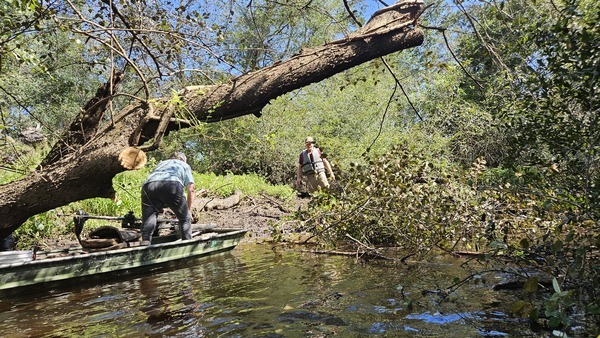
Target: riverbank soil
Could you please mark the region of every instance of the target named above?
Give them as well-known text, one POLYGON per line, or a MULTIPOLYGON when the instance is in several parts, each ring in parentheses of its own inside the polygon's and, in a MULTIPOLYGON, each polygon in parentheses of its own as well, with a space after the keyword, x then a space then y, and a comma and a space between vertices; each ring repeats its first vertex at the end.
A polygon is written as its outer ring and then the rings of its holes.
POLYGON ((239 203, 230 207, 222 209, 203 210, 200 212, 196 213, 197 223, 206 224, 213 224, 218 227, 231 228, 242 228, 248 231, 242 242, 261 243, 268 242, 277 237, 281 239, 286 239, 298 238, 302 234, 298 231, 301 227, 300 222, 291 218, 299 210, 307 207, 309 199, 307 198, 294 197, 288 200, 283 200, 264 195, 257 196, 244 196, 240 198, 239 203))

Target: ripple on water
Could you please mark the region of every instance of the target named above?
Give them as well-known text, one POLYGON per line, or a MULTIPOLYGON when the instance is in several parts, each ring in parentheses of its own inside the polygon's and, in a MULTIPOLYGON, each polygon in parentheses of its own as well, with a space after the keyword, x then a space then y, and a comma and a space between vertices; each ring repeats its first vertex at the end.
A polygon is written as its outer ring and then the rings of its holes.
POLYGON ((108 335, 123 337, 156 336, 184 336, 263 337, 368 336, 441 335, 448 337, 517 335, 528 329, 526 323, 510 317, 501 304, 509 304, 511 300, 480 286, 459 290, 450 301, 440 302, 438 295, 421 293, 422 290, 436 290, 471 271, 460 272, 459 264, 398 265, 382 262, 361 263, 352 258, 301 253, 292 251, 276 251, 266 247, 245 246, 230 252, 186 262, 187 266, 152 274, 89 285, 83 284, 65 291, 49 291, 43 296, 0 301, 0 332, 14 332, 16 337, 102 337, 108 335))

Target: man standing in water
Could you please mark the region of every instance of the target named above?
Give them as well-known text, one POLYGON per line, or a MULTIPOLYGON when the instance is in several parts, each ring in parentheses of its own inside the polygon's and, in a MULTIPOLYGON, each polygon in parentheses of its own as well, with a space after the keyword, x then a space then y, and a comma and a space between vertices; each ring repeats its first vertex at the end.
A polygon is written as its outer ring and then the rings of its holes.
POLYGON ((301 194, 305 193, 301 189, 303 177, 306 182, 306 189, 309 194, 319 189, 329 188, 329 183, 325 172, 327 171, 331 177, 331 181, 335 181, 335 176, 327 159, 323 155, 320 149, 314 146, 315 142, 311 136, 305 138, 305 149, 300 154, 297 172, 297 178, 296 185, 301 194))
POLYGON ((157 224, 157 215, 166 206, 170 208, 175 214, 179 222, 179 232, 182 239, 191 239, 191 209, 195 196, 195 187, 191 167, 186 163, 187 159, 185 155, 181 152, 175 152, 170 159, 160 162, 154 170, 145 181, 142 188, 142 222, 141 231, 143 244, 150 244, 151 239, 157 224), (187 190, 187 200, 185 195, 184 188, 187 190))

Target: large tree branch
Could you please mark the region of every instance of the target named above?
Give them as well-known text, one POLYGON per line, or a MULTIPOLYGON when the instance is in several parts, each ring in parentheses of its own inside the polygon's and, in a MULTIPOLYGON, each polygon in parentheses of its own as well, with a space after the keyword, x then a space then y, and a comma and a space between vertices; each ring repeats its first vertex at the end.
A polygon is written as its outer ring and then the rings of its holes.
MULTIPOLYGON (((406 2, 394 5, 384 11, 378 11, 364 27, 347 37, 318 47, 304 50, 291 58, 266 68, 241 76, 223 84, 205 87, 191 86, 179 92, 179 101, 192 116, 200 121, 214 122, 250 114, 257 115, 269 101, 283 94, 321 80, 373 59, 422 44, 424 35, 415 22, 422 8, 422 2, 406 2)), ((20 180, 0 186, 0 239, 4 238, 32 216, 75 201, 95 197, 113 197, 112 179, 117 174, 131 168, 120 161, 119 154, 129 146, 141 146, 150 139, 159 139, 167 132, 187 127, 188 123, 180 123, 171 117, 174 107, 172 98, 155 99, 150 105, 143 103, 127 106, 117 114, 112 123, 100 128, 93 138, 83 143, 75 142, 78 148, 61 157, 49 159, 46 166, 20 180)))
POLYGON ((409 2, 392 6, 394 10, 384 11, 378 16, 373 17, 364 27, 348 37, 315 48, 307 49, 287 60, 251 73, 245 74, 227 83, 203 88, 199 90, 188 90, 182 93, 188 109, 201 121, 214 122, 249 114, 258 114, 270 100, 298 88, 317 82, 360 64, 385 55, 422 44, 424 33, 413 24, 421 8, 421 2, 409 2))
POLYGON ((46 157, 40 164, 41 169, 67 155, 69 153, 78 149, 95 136, 99 127, 108 105, 123 77, 122 73, 116 72, 110 77, 109 81, 98 89, 96 95, 86 103, 81 112, 62 136, 60 140, 55 144, 46 157))

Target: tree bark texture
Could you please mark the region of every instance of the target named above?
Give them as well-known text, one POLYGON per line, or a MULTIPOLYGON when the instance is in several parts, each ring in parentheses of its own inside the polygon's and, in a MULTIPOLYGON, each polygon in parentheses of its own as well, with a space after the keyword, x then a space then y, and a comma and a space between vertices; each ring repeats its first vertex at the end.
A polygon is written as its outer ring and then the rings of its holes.
POLYGON ((260 112, 270 101, 285 93, 322 80, 355 66, 388 54, 421 45, 423 41, 423 33, 417 26, 417 21, 422 9, 422 2, 402 2, 376 12, 365 26, 345 38, 302 51, 289 59, 254 72, 242 75, 225 83, 212 86, 190 86, 180 91, 177 97, 161 98, 125 107, 112 118, 111 122, 101 126, 101 113, 120 79, 119 73, 98 90, 97 96, 88 103, 81 114, 37 169, 23 179, 5 184, 0 186, 0 239, 4 239, 31 216, 80 200, 96 197, 113 198, 115 193, 112 186, 112 180, 115 175, 129 169, 118 157, 126 148, 135 147, 148 151, 158 148, 162 135, 190 126, 192 121, 215 122, 250 114, 260 116, 260 112), (181 106, 188 116, 181 120, 181 106))

